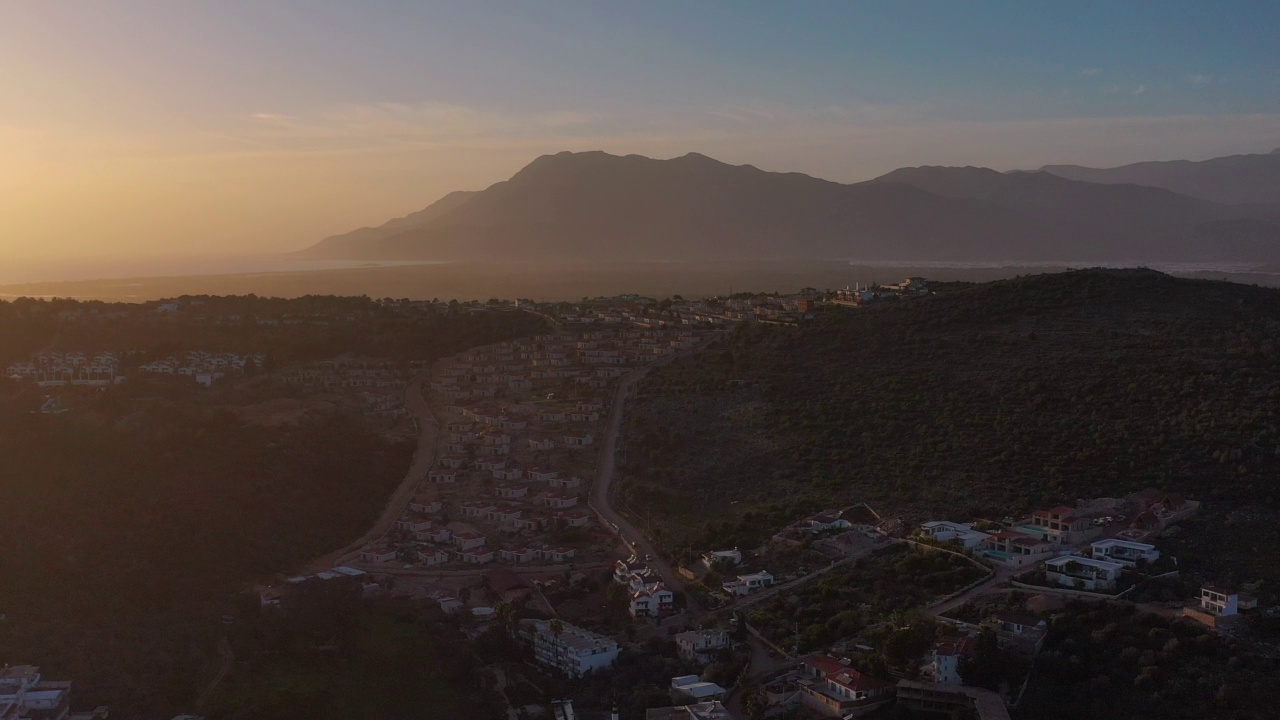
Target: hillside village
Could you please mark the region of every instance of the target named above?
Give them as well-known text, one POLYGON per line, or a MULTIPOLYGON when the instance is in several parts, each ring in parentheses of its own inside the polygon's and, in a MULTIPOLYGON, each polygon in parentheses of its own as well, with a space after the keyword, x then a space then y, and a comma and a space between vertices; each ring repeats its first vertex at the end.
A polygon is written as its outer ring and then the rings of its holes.
MULTIPOLYGON (((356 579, 366 596, 386 593, 392 576, 394 592, 428 598, 443 610, 467 616, 479 637, 514 609, 525 617, 510 629, 545 672, 590 685, 614 672, 641 638, 669 637, 681 674, 669 677, 670 706, 646 709, 646 717, 874 716, 887 708, 1005 718, 1016 712, 1053 619, 1068 603, 1117 601, 1170 621, 1181 619, 1224 633, 1258 606, 1249 593, 1210 584, 1177 602, 1133 602, 1145 586, 1177 576, 1176 565, 1159 551, 1160 535, 1199 512, 1199 501, 1154 490, 1054 507, 1002 520, 929 520, 912 526, 863 504, 823 511, 780 528, 761 549, 707 547, 685 558, 656 558, 612 522, 603 521, 590 499, 602 440, 620 380, 635 369, 703 346, 720 327, 769 316, 764 304, 735 306, 672 302, 664 308, 614 299, 605 307, 538 308, 566 330, 470 351, 432 366, 427 391, 440 434, 428 468, 391 530, 316 579, 356 579), (928 568, 927 590, 904 591, 905 606, 870 606, 858 634, 814 643, 775 621, 788 599, 806 598, 827 577, 861 572, 886 573, 894 566, 928 568), (605 598, 618 614, 607 619, 581 608, 585 597, 605 598), (919 613, 918 626, 899 624, 902 613, 919 613), (900 643, 917 649, 903 657, 900 643), (592 578, 608 573, 603 587, 592 578)), ((590 707, 567 699, 544 711, 590 717, 590 707)), ((874 304, 885 299, 835 294, 831 304, 874 304)), ((891 289, 913 297, 922 285, 913 278, 891 289)), ((263 602, 280 601, 267 587, 263 602)), ((537 702, 520 711, 538 713, 537 702)))
POLYGON ((505 696, 512 712, 528 717, 607 717, 598 695, 616 673, 631 673, 639 655, 661 647, 663 677, 647 676, 640 687, 667 695, 671 705, 643 707, 645 718, 884 717, 891 710, 1001 719, 1015 716, 1034 682, 1041 652, 1056 652, 1051 628, 1089 605, 1120 606, 1167 623, 1187 623, 1226 638, 1251 617, 1275 615, 1275 608, 1260 608, 1252 587, 1206 583, 1176 599, 1158 587, 1185 586, 1162 538, 1199 514, 1201 501, 1156 489, 1044 508, 1022 517, 907 520, 860 503, 823 510, 771 529, 761 547, 708 546, 670 557, 654 553, 633 510, 617 521, 599 495, 602 454, 626 397, 623 385, 653 366, 702 350, 742 323, 804 324, 816 314, 927 296, 928 283, 913 277, 896 285, 830 293, 661 302, 627 296, 573 304, 513 304, 550 322, 553 332, 475 348, 435 362, 344 356, 271 368, 262 354, 198 351, 135 362, 128 353, 43 352, 7 368, 8 377, 43 388, 117 385, 135 377, 192 376, 198 386, 256 376, 302 398, 348 396, 368 413, 429 435, 386 518, 365 541, 318 566, 259 585, 255 597, 261 613, 287 613, 316 602, 375 602, 392 597, 422 600, 455 619, 477 643, 496 633, 520 642, 508 651, 533 664, 506 671, 509 681, 563 692, 551 706, 511 690, 505 696))

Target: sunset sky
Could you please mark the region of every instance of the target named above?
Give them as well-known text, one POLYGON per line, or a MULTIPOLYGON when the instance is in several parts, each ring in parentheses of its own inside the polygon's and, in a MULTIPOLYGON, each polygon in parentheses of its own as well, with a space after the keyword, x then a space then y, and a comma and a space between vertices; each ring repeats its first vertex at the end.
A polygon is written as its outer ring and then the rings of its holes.
POLYGON ((1280 143, 1280 2, 1044 3, 1004 2, 641 3, 477 2, 83 2, 0 0, 0 257, 280 251, 297 249, 331 234, 417 210, 452 189, 482 189, 544 153, 591 149, 669 157, 695 150, 726 161, 856 182, 907 164, 985 165, 1005 170, 1066 162, 1095 165, 1269 151, 1280 143))

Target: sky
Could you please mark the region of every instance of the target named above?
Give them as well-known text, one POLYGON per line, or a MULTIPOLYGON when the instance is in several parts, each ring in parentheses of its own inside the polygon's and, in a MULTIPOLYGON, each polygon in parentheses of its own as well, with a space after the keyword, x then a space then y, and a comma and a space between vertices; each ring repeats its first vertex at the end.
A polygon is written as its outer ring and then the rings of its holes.
POLYGON ((329 235, 418 210, 453 189, 479 189, 508 177, 540 154, 590 149, 672 158, 694 150, 728 162, 853 182, 911 165, 979 165, 1005 170, 1060 163, 1108 166, 1153 159, 1193 159, 1270 150, 1280 145, 1280 2, 1106 2, 1036 3, 1004 1, 690 2, 468 2, 223 0, 219 2, 0 0, 0 262, 33 258, 278 252, 299 249, 329 235))

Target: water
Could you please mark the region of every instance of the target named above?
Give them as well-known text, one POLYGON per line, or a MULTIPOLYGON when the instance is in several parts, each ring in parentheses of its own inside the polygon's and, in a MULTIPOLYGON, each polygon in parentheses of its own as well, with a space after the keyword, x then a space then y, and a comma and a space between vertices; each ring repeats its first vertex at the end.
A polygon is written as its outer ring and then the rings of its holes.
POLYGON ((39 259, 0 259, 0 285, 25 283, 123 279, 317 271, 378 267, 439 264, 431 261, 372 261, 315 259, 289 255, 232 255, 204 256, 189 255, 185 256, 151 256, 39 259))

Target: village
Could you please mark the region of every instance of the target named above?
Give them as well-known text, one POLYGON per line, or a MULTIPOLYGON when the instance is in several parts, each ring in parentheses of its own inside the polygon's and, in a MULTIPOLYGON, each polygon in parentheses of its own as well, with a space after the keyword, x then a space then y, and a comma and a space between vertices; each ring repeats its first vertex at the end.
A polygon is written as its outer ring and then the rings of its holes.
MULTIPOLYGON (((735 305, 673 302, 666 306, 616 299, 588 306, 524 308, 544 314, 565 330, 469 351, 432 366, 425 388, 438 437, 425 470, 387 532, 346 556, 334 568, 262 588, 263 606, 279 606, 292 584, 341 580, 356 584, 365 597, 393 594, 423 598, 464 620, 476 638, 500 628, 519 640, 544 675, 527 670, 527 685, 554 675, 591 684, 608 675, 642 643, 670 642, 682 673, 668 678, 671 706, 647 708, 646 718, 862 717, 894 706, 924 712, 1006 718, 1017 708, 1054 613, 1075 602, 1128 602, 1143 611, 1225 632, 1258 604, 1246 591, 1207 584, 1198 596, 1162 603, 1128 601, 1144 584, 1177 575, 1176 561, 1160 553, 1160 534, 1198 512, 1199 501, 1151 489, 1120 498, 1101 498, 997 520, 933 520, 911 525, 861 504, 819 512, 778 530, 763 548, 708 547, 686 558, 656 558, 643 539, 602 515, 594 489, 601 448, 621 380, 636 369, 703 347, 725 326, 809 309, 802 298, 735 305), (817 642, 775 622, 782 604, 804 597, 828 574, 880 572, 884 562, 914 563, 928 557, 945 581, 882 615, 866 610, 867 624, 853 635, 817 642), (1007 670, 979 687, 971 681, 998 651, 1007 670), (909 658, 889 646, 924 627, 909 658)), ((595 717, 589 707, 574 708, 573 694, 547 707, 510 693, 511 710, 529 717, 595 717)), ((893 287, 905 298, 924 291, 915 279, 893 287)), ((831 301, 859 304, 883 301, 849 295, 831 301)))
MULTIPOLYGON (((467 350, 434 363, 348 356, 293 364, 270 372, 262 355, 200 351, 129 361, 130 353, 45 351, 7 369, 7 376, 43 387, 120 385, 129 377, 189 377, 200 387, 260 373, 274 385, 300 397, 347 398, 367 414, 428 438, 380 526, 360 543, 318 565, 256 587, 262 612, 280 612, 324 594, 365 599, 414 598, 454 618, 477 640, 497 632, 516 640, 528 667, 504 670, 513 687, 504 692, 514 717, 605 718, 618 713, 577 697, 660 645, 667 648, 672 674, 658 679, 671 705, 645 707, 645 720, 742 720, 760 717, 876 717, 891 709, 1000 720, 1017 711, 1055 618, 1084 603, 1120 603, 1142 613, 1229 634, 1259 608, 1250 588, 1207 583, 1181 600, 1154 600, 1144 589, 1180 575, 1176 559, 1162 549, 1161 536, 1200 512, 1200 501, 1155 489, 1046 508, 1021 517, 911 520, 883 515, 864 503, 820 511, 777 529, 761 548, 699 547, 683 557, 659 556, 643 535, 608 507, 608 473, 601 470, 629 380, 655 365, 701 350, 739 323, 804 323, 822 302, 855 307, 926 295, 927 283, 915 277, 893 286, 796 295, 661 301, 626 296, 572 304, 513 303, 512 307, 545 317, 553 332, 467 350), (576 682, 550 706, 526 689, 552 686, 554 677, 576 682), (865 581, 888 593, 887 601, 857 591, 831 590, 865 581), (858 621, 841 620, 854 607, 858 621)), ((22 685, 27 709, 53 687, 40 680, 22 685)), ((437 312, 435 303, 405 311, 437 312)), ((493 312, 476 303, 467 312, 493 312)))

